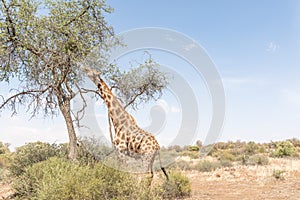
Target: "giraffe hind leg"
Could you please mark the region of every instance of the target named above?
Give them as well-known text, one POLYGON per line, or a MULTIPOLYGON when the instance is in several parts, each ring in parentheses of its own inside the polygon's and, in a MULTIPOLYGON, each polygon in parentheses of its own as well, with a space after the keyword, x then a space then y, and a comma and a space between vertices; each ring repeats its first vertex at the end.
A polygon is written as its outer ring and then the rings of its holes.
POLYGON ((169 177, 164 167, 161 167, 161 169, 166 177, 167 180, 169 180, 169 177))

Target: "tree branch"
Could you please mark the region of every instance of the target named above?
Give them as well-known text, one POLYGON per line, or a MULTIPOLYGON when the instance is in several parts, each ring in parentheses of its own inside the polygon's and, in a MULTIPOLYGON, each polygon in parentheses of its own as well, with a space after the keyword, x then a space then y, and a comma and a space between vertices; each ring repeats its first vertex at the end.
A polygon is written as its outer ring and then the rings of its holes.
POLYGON ((0 110, 8 103, 14 99, 15 99, 19 96, 26 95, 34 95, 34 93, 42 93, 38 95, 41 95, 47 91, 50 87, 45 88, 47 89, 39 90, 34 90, 24 91, 14 95, 10 97, 6 100, 0 105, 0 110))
POLYGON ((132 101, 130 101, 124 106, 124 110, 125 109, 130 105, 135 102, 136 99, 146 91, 146 88, 144 88, 144 89, 134 96, 131 100, 132 101))

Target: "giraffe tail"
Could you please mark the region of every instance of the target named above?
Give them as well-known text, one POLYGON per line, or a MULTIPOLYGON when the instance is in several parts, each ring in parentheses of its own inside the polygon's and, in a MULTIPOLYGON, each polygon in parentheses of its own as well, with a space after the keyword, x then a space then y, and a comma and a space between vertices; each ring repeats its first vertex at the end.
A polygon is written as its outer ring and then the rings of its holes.
POLYGON ((166 177, 167 180, 169 180, 169 177, 164 167, 162 167, 161 156, 160 155, 160 151, 158 151, 158 156, 161 169, 166 177))

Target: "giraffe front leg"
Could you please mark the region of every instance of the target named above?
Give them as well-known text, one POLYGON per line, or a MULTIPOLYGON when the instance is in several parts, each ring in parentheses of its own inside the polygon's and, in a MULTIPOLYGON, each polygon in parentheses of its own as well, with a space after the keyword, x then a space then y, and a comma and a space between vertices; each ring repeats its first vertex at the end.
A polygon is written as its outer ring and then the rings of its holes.
POLYGON ((126 156, 127 148, 125 144, 123 143, 125 142, 120 142, 120 140, 118 139, 114 139, 113 143, 117 152, 117 158, 120 163, 125 164, 126 164, 126 156))
POLYGON ((145 155, 143 160, 145 163, 146 165, 147 163, 147 172, 149 175, 147 178, 147 182, 150 187, 154 176, 153 165, 155 156, 153 155, 155 154, 147 154, 149 155, 145 155))

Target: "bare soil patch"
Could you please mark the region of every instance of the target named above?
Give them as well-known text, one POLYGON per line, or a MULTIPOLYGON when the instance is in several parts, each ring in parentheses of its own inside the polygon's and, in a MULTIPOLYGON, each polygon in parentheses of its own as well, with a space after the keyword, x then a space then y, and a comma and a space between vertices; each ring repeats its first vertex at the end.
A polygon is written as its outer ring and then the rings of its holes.
POLYGON ((204 200, 234 200, 238 199, 247 200, 251 200, 255 199, 260 200, 300 200, 300 160, 278 159, 270 159, 270 165, 264 166, 235 166, 235 167, 219 169, 213 172, 200 173, 195 171, 185 172, 190 179, 192 187, 192 196, 189 200, 195 200, 199 199, 204 200), (282 179, 276 179, 273 175, 274 170, 280 170, 284 171, 282 179))

